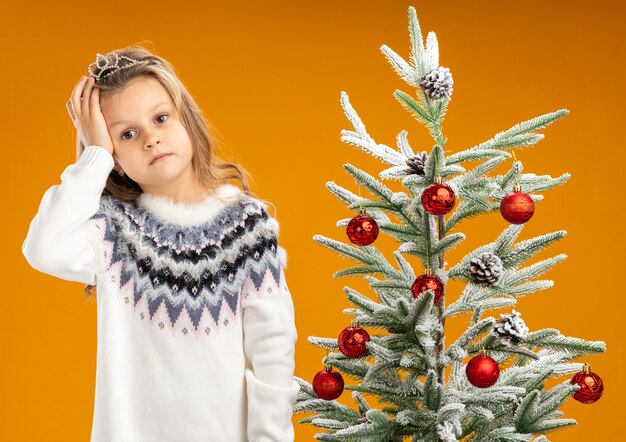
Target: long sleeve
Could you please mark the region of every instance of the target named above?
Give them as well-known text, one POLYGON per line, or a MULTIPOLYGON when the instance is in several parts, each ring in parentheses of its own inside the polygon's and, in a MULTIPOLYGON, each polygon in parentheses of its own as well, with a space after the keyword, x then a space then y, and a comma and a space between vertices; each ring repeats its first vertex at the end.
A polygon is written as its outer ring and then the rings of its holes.
POLYGON ((96 284, 97 262, 97 252, 94 240, 87 232, 87 221, 99 210, 100 198, 108 176, 114 165, 113 156, 105 149, 94 144, 86 147, 76 163, 67 166, 61 175, 61 183, 51 187, 44 193, 37 212, 30 224, 29 230, 22 246, 22 252, 29 264, 38 271, 66 280, 92 284, 96 284))
MULTIPOLYGON (((294 316, 294 305, 284 276, 284 265, 286 261, 286 253, 283 248, 278 246, 275 235, 270 235, 267 251, 267 267, 263 267, 256 284, 249 277, 244 288, 246 293, 242 302, 243 312, 244 350, 250 366, 245 368, 248 402, 248 442, 294 442, 294 431, 292 420, 293 409, 299 389, 299 384, 294 380, 296 331, 294 316)), ((269 225, 274 225, 276 229, 278 224, 275 219, 269 218, 269 225)))

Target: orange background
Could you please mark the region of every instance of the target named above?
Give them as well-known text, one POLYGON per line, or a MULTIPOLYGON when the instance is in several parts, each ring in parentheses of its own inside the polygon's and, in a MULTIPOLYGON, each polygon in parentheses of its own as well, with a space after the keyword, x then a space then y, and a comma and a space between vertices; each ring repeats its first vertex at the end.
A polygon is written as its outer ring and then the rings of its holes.
MULTIPOLYGON (((341 129, 352 129, 339 104, 340 92, 345 90, 375 141, 395 147, 396 133, 406 128, 413 150, 430 150, 433 142, 425 128, 411 118, 391 95, 396 88, 413 93, 392 69, 378 48, 385 43, 405 58, 409 55, 408 5, 415 5, 424 36, 436 31, 440 48, 440 64, 452 69, 454 92, 443 127, 449 153, 472 147, 519 122, 566 107, 571 113, 542 131, 547 137, 533 148, 517 151, 527 173, 573 176, 568 183, 548 191, 519 239, 565 229, 569 236, 538 255, 539 259, 566 252, 570 257, 546 275, 556 286, 521 299, 517 307, 531 330, 554 326, 565 335, 607 342, 607 353, 584 358, 605 381, 605 394, 597 404, 583 405, 571 399, 560 409, 579 424, 548 436, 553 441, 616 440, 624 394, 623 291, 623 200, 623 138, 619 132, 624 94, 624 8, 620 1, 531 1, 507 3, 496 1, 460 1, 224 2, 110 2, 3 2, 1 11, 3 104, 2 135, 7 168, 2 174, 4 253, 2 257, 4 274, 2 393, 0 439, 16 441, 83 441, 89 438, 92 421, 96 347, 96 302, 84 300, 83 285, 56 279, 29 268, 20 248, 45 189, 60 182, 60 173, 75 160, 74 129, 64 106, 75 83, 99 53, 145 39, 154 43, 158 54, 171 61, 188 88, 219 132, 223 156, 237 160, 254 175, 253 191, 275 203, 281 228, 280 240, 290 256, 286 273, 294 299, 299 337, 296 352, 296 375, 311 381, 326 352, 306 342, 309 335, 335 337, 351 320, 342 310, 350 306, 342 289, 346 285, 373 296, 361 278, 332 279, 332 273, 354 264, 311 240, 315 233, 346 241, 335 221, 352 215, 324 186, 328 180, 358 191, 342 164, 351 163, 373 175, 388 166, 340 140, 341 129)), ((452 264, 475 247, 493 240, 508 224, 497 214, 463 222, 456 228, 469 238, 445 258, 452 264)), ((296 422, 309 414, 294 415, 297 441, 312 440, 318 428, 296 422)), ((466 326, 468 315, 446 321, 448 346, 466 326)), ((390 237, 380 237, 377 243, 390 259, 395 245, 390 237)), ((354 407, 348 390, 339 401, 354 407)), ((448 304, 459 292, 448 290, 448 304)), ((395 191, 402 190, 397 182, 389 183, 395 191)))

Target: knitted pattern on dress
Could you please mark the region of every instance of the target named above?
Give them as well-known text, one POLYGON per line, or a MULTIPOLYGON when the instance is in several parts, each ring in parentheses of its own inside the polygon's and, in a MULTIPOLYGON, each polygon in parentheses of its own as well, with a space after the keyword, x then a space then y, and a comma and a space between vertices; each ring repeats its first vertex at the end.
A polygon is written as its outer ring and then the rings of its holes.
POLYGON ((218 209, 214 216, 200 224, 187 226, 172 223, 135 204, 105 195, 101 197, 99 210, 90 220, 101 236, 101 244, 105 245, 100 256, 99 275, 107 283, 115 284, 121 300, 133 308, 134 314, 163 330, 168 329, 175 335, 205 336, 219 334, 232 328, 233 323, 239 323, 242 304, 249 299, 288 293, 282 269, 286 266, 286 252, 277 242, 278 222, 268 215, 263 203, 242 193, 237 199, 218 209))

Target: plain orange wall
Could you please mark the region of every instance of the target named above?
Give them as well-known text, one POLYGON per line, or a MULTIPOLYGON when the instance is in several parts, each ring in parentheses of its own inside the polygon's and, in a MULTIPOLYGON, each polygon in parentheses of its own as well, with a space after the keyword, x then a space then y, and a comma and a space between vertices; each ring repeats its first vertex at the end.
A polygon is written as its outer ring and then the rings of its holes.
MULTIPOLYGON (((83 441, 89 438, 93 408, 96 338, 96 303, 85 301, 81 284, 56 279, 29 268, 20 248, 45 189, 60 182, 60 173, 74 161, 74 129, 64 106, 73 86, 97 54, 144 39, 153 42, 157 53, 170 60, 219 133, 223 156, 237 160, 254 175, 253 191, 275 203, 281 227, 280 241, 290 254, 286 274, 294 298, 299 336, 296 352, 296 375, 310 381, 319 369, 325 352, 307 342, 308 335, 335 337, 351 320, 341 311, 349 305, 342 289, 346 284, 373 296, 360 278, 332 279, 332 273, 354 264, 311 240, 315 233, 345 241, 345 234, 334 222, 352 215, 324 186, 328 180, 358 191, 342 166, 349 162, 375 175, 387 165, 340 141, 340 130, 352 129, 339 104, 340 91, 346 91, 374 140, 394 147, 398 131, 407 129, 412 147, 429 150, 433 143, 428 134, 391 96, 395 88, 413 92, 395 73, 378 48, 385 43, 405 58, 409 55, 408 6, 415 5, 423 33, 436 32, 440 48, 440 64, 451 69, 455 88, 443 127, 450 153, 471 147, 524 120, 563 108, 571 113, 542 131, 547 137, 533 148, 517 151, 526 172, 558 176, 567 171, 573 175, 567 184, 548 191, 521 238, 566 229, 569 236, 538 256, 542 258, 566 252, 570 257, 546 275, 556 283, 552 289, 524 297, 517 307, 531 330, 555 326, 565 335, 607 342, 608 353, 585 358, 606 383, 605 395, 597 404, 583 405, 571 399, 561 409, 579 425, 549 435, 551 441, 617 440, 624 394, 623 293, 623 184, 624 141, 619 130, 624 96, 624 4, 616 1, 489 1, 195 2, 148 1, 134 2, 113 0, 104 2, 4 2, 1 7, 2 61, 2 132, 6 170, 2 175, 4 255, 3 260, 2 381, 1 439, 16 441, 83 441)), ((496 214, 459 224, 468 239, 446 258, 452 264, 474 247, 493 240, 507 224, 496 214)), ((449 345, 462 330, 470 318, 463 316, 446 321, 449 345)), ((297 441, 312 440, 317 427, 296 424, 306 414, 295 415, 297 441)), ((378 243, 391 260, 392 239, 380 238, 378 243)), ((339 400, 354 407, 348 391, 339 400)), ((449 290, 446 301, 459 294, 449 290)))

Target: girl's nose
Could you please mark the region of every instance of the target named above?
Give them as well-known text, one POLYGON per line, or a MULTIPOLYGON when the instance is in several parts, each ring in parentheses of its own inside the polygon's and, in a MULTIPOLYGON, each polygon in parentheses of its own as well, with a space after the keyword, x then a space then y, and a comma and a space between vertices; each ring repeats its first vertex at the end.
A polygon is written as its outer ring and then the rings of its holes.
POLYGON ((149 134, 148 137, 148 141, 146 145, 146 147, 152 147, 152 148, 159 145, 161 141, 160 142, 160 137, 155 134, 149 134))

